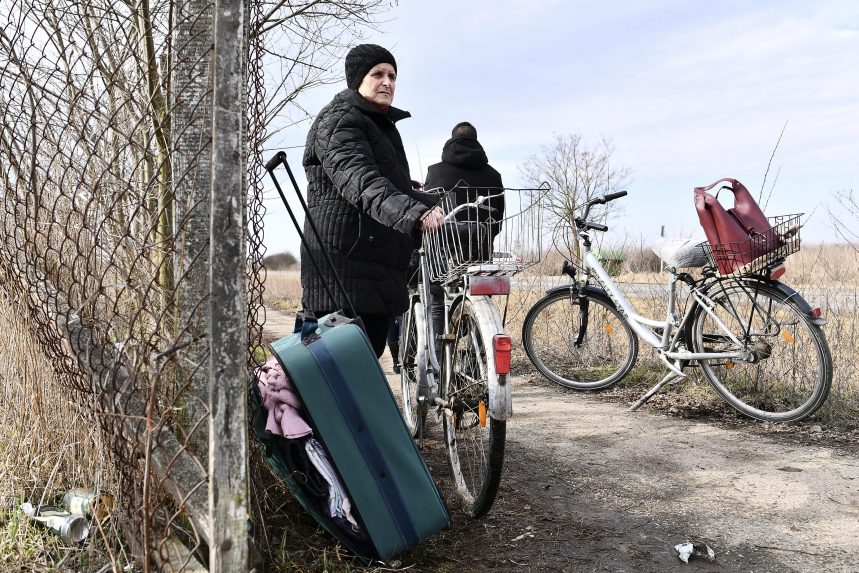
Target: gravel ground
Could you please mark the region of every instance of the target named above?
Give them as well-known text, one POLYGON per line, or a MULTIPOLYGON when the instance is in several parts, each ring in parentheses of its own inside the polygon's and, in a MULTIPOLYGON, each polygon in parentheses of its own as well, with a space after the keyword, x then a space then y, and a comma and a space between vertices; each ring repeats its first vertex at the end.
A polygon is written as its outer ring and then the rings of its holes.
MULTIPOLYGON (((859 446, 855 436, 838 436, 803 426, 772 426, 739 419, 728 412, 699 412, 691 418, 676 415, 684 407, 649 405, 632 415, 624 411, 630 399, 622 393, 581 394, 556 387, 534 373, 524 372, 514 379, 514 416, 508 423, 504 472, 499 496, 488 517, 473 521, 457 511, 447 471, 440 426, 430 428, 422 453, 453 513, 453 525, 384 567, 412 571, 657 571, 784 572, 859 571, 859 446), (694 557, 686 564, 678 559, 675 545, 688 541, 705 544, 714 550, 715 561, 694 557)), ((269 310, 266 335, 284 334, 292 330, 292 318, 269 310)), ((396 395, 399 378, 393 375, 387 352, 381 361, 396 395)))

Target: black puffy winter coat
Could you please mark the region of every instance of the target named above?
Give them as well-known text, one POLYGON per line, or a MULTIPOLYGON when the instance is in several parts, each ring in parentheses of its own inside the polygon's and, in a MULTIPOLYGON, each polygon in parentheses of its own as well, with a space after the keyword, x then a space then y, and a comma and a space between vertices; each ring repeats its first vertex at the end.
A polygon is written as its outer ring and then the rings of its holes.
MULTIPOLYGON (((410 117, 409 113, 393 107, 382 113, 355 90, 343 90, 321 110, 308 133, 303 162, 308 182, 307 202, 310 214, 319 229, 324 247, 329 253, 357 314, 397 315, 407 309, 406 268, 415 243, 417 222, 433 203, 428 196, 412 190, 407 159, 395 121, 410 117)), ((335 282, 325 264, 320 265, 322 276, 312 267, 307 250, 320 264, 325 260, 306 221, 305 234, 309 245, 302 245, 301 270, 304 307, 315 311, 328 311, 346 308, 346 302, 335 287, 335 282), (323 281, 330 285, 336 298, 333 303, 323 288, 323 281)))
MULTIPOLYGON (((489 163, 484 149, 477 140, 466 137, 455 137, 448 140, 443 147, 442 162, 434 164, 429 167, 424 185, 425 189, 443 188, 448 191, 454 190, 453 200, 445 203, 446 211, 456 205, 474 201, 478 195, 494 194, 502 191, 503 187, 501 175, 489 163), (490 189, 468 190, 459 187, 467 186, 498 189, 494 193, 490 189)), ((491 216, 496 221, 500 221, 504 213, 504 200, 503 196, 490 199, 487 204, 496 210, 491 216)), ((456 219, 485 220, 486 215, 479 212, 476 218, 471 214, 463 212, 456 219)), ((500 226, 495 225, 494 234, 500 230, 500 226)))

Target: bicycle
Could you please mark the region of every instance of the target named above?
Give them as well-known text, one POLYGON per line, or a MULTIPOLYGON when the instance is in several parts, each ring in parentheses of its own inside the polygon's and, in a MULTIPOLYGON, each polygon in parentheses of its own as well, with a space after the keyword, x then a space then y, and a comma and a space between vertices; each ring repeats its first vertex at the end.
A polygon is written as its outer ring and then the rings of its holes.
POLYGON ((697 365, 717 393, 734 409, 757 420, 785 422, 801 420, 815 412, 824 402, 831 386, 833 369, 831 354, 821 327, 826 323, 818 307, 813 309, 798 292, 777 279, 784 273, 784 257, 799 250, 799 215, 774 217, 768 234, 781 245, 733 274, 719 275, 716 264, 731 255, 744 262, 760 252, 752 239, 745 244, 713 245, 663 241, 652 248, 668 269, 667 313, 663 322, 640 316, 591 251, 591 231, 607 232, 608 226, 587 220, 592 206, 625 197, 626 191, 601 196, 586 203, 574 226, 583 254, 580 272, 567 260, 561 269, 573 282, 550 290, 526 313, 522 333, 524 348, 533 365, 549 380, 566 387, 582 390, 604 389, 622 379, 634 368, 640 340, 653 348, 670 372, 627 410, 635 411, 663 387, 687 377, 684 368, 697 365), (687 289, 685 313, 677 319, 678 284, 687 289), (680 268, 701 268, 698 279, 680 268))
MULTIPOLYGON (((512 415, 512 401, 510 368, 511 340, 505 331, 503 319, 491 297, 510 294, 510 276, 540 259, 539 245, 521 257, 507 257, 502 261, 493 260, 493 226, 499 223, 491 219, 483 222, 457 221, 457 215, 464 211, 491 210, 490 203, 498 194, 477 195, 475 202, 462 204, 449 211, 441 229, 425 232, 418 253, 417 285, 410 297, 409 307, 403 318, 400 342, 402 415, 413 436, 422 442, 428 413, 434 410, 437 418, 441 418, 450 472, 462 510, 471 517, 480 517, 490 509, 500 485, 506 434, 506 423, 512 415), (432 317, 433 300, 432 285, 438 285, 443 308, 443 331, 436 337, 432 317), (436 338, 441 342, 441 359, 436 353, 436 338)), ((538 202, 531 202, 519 212, 500 221, 503 234, 495 238, 508 251, 514 243, 520 250, 530 241, 521 234, 534 228, 532 219, 541 216, 538 202)), ((505 189, 509 209, 511 191, 531 191, 518 189, 505 189)), ((477 193, 486 189, 469 187, 477 193)))

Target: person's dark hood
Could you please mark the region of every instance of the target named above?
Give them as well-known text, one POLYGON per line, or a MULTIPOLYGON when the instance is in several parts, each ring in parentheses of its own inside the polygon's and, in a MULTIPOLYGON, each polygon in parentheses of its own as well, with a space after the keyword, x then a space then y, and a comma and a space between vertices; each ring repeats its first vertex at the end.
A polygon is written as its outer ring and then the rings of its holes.
POLYGON ((443 147, 442 158, 442 162, 469 169, 477 169, 485 166, 489 163, 486 154, 480 143, 475 139, 464 137, 455 137, 448 140, 443 147))

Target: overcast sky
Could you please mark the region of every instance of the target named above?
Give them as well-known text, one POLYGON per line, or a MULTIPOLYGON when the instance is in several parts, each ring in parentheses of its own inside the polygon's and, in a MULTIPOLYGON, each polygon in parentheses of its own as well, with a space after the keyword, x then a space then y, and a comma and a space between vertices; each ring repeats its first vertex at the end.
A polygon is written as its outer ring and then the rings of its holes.
MULTIPOLYGON (((465 119, 475 125, 492 164, 502 173, 506 186, 519 186, 518 167, 559 135, 578 133, 591 144, 606 136, 614 145, 614 163, 632 170, 623 212, 613 223, 612 232, 648 242, 665 226, 667 236, 688 236, 700 229, 692 200, 692 189, 724 177, 738 178, 757 196, 780 131, 788 123, 767 177, 767 189, 777 179, 766 214, 813 213, 803 231, 805 241, 836 241, 826 208, 836 205, 832 193, 855 189, 859 168, 859 2, 852 0, 795 1, 791 0, 741 1, 637 0, 602 2, 547 0, 402 0, 389 13, 379 32, 369 32, 366 41, 388 47, 398 60, 398 82, 394 105, 412 112, 412 118, 398 122, 414 179, 423 180, 428 165, 440 160, 441 149, 454 124, 465 119)), ((270 252, 297 251, 297 239, 276 196, 268 193, 265 242, 270 252)), ((279 133, 270 143, 272 148, 303 146, 309 122, 279 133)), ((318 90, 304 101, 314 113, 345 85, 345 81, 318 90)), ((289 152, 292 165, 303 185, 300 148, 289 152)))

